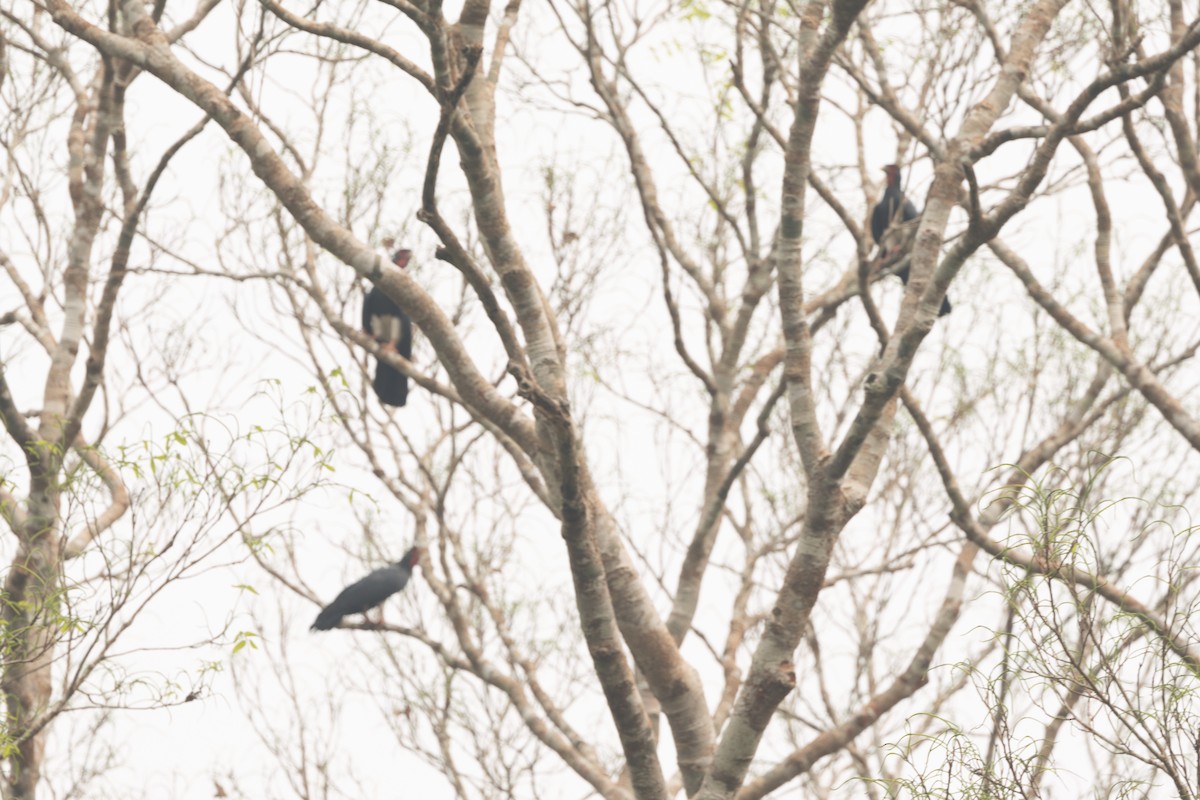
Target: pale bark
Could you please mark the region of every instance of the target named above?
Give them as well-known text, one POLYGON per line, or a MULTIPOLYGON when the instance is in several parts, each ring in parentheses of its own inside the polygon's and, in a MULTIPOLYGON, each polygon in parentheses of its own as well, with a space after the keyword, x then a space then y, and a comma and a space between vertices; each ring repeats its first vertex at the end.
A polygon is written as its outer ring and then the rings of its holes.
MULTIPOLYGON (((781 206, 783 215, 777 258, 786 353, 785 374, 788 381, 793 432, 809 477, 806 528, 729 723, 721 738, 713 768, 700 796, 714 799, 733 795, 741 784, 765 728, 776 707, 795 685, 793 655, 823 582, 834 542, 846 521, 861 508, 876 473, 899 389, 921 341, 931 328, 948 279, 927 294, 924 286, 937 258, 950 210, 956 202, 960 169, 951 161, 938 166, 912 254, 913 263, 901 317, 901 334, 889 340, 874 380, 867 381, 866 399, 842 442, 828 459, 812 401, 810 334, 802 312, 804 294, 799 269, 806 176, 810 168, 809 149, 819 107, 821 82, 830 57, 862 7, 835 6, 832 21, 802 71, 800 98, 790 137, 781 206)), ((947 150, 951 157, 983 137, 1015 93, 1063 0, 1048 0, 1030 10, 1016 36, 1010 57, 988 97, 973 109, 947 150)))
POLYGON ((1164 419, 1195 449, 1200 450, 1200 420, 1190 413, 1145 364, 1141 363, 1127 347, 1123 349, 1114 340, 1095 331, 1073 315, 1038 282, 1028 264, 1017 254, 997 239, 989 244, 992 251, 1014 272, 1024 285, 1030 297, 1049 313, 1060 326, 1081 343, 1094 350, 1125 377, 1127 381, 1159 411, 1164 419))
MULTIPOLYGON (((171 54, 164 38, 135 1, 123 7, 137 39, 113 35, 90 24, 62 2, 51 5, 55 22, 104 51, 131 61, 181 93, 207 113, 246 154, 256 175, 274 192, 312 239, 364 276, 383 286, 406 310, 429 339, 463 399, 521 445, 529 454, 545 454, 531 420, 500 396, 474 366, 444 313, 405 272, 392 268, 315 203, 304 186, 268 144, 249 119, 216 88, 193 73, 171 54)), ((604 558, 607 577, 622 634, 671 722, 688 783, 698 784, 700 766, 707 762, 713 729, 695 671, 683 661, 635 574, 602 504, 594 497, 596 513, 594 532, 604 558)), ((493 155, 467 119, 451 126, 475 200, 476 219, 522 330, 536 389, 556 399, 565 396, 557 341, 539 291, 510 233, 493 155)), ((439 86, 450 89, 458 75, 456 62, 448 56, 449 32, 440 26, 431 38, 439 86)))
POLYGON ((314 203, 302 182, 292 173, 251 121, 216 87, 200 78, 174 57, 161 34, 137 4, 126 4, 124 10, 138 39, 111 34, 85 21, 63 2, 50 5, 57 23, 106 52, 133 62, 172 87, 208 114, 246 154, 255 173, 277 196, 315 241, 356 270, 360 275, 381 284, 390 296, 398 300, 431 342, 464 399, 533 453, 535 449, 532 422, 502 397, 479 372, 454 331, 452 323, 418 284, 402 271, 391 266, 314 203))
MULTIPOLYGON (((274 17, 299 31, 348 45, 411 78, 439 104, 418 215, 442 243, 437 255, 464 277, 463 296, 481 305, 526 407, 486 379, 448 315, 412 275, 392 268, 318 202, 308 184, 316 154, 304 158, 248 91, 236 103, 190 69, 142 3, 128 0, 121 6, 133 37, 93 27, 63 0, 49 0, 55 22, 108 55, 150 72, 210 115, 247 157, 254 172, 305 232, 306 270, 281 276, 313 365, 321 361, 315 342, 327 334, 361 364, 364 350, 408 375, 457 420, 442 429, 449 440, 466 429, 502 448, 529 490, 561 522, 580 628, 592 659, 587 681, 602 690, 625 760, 614 768, 595 744, 612 737, 576 729, 505 622, 505 598, 488 599, 484 575, 456 585, 452 570, 467 572, 457 535, 438 519, 443 579, 430 576, 429 585, 452 632, 444 643, 425 630, 380 626, 423 643, 450 672, 470 673, 517 713, 536 742, 591 790, 606 798, 688 796, 764 797, 838 752, 863 761, 854 739, 869 729, 889 730, 888 712, 917 696, 962 607, 978 549, 1017 568, 1090 591, 1135 619, 1195 672, 1198 655, 1164 610, 1133 595, 1121 574, 1108 575, 1006 545, 990 533, 1030 478, 1132 393, 1128 387, 1100 397, 1116 373, 1171 422, 1171 431, 1200 450, 1200 426, 1160 363, 1139 356, 1131 309, 1173 246, 1197 288, 1200 276, 1185 224, 1197 192, 1179 202, 1135 131, 1134 114, 1159 95, 1174 108, 1168 123, 1189 182, 1196 172, 1179 61, 1200 39, 1173 2, 1171 47, 1131 63, 1132 49, 1117 33, 1106 70, 1059 111, 1033 94, 1045 41, 1066 0, 1041 0, 1005 16, 1018 22, 1007 47, 978 3, 969 4, 1000 65, 962 93, 982 100, 947 115, 963 123, 949 140, 924 102, 930 89, 888 73, 887 48, 866 25, 864 0, 801 3, 784 13, 768 3, 731 5, 737 41, 730 94, 750 109, 738 139, 730 190, 686 138, 684 127, 629 56, 650 26, 639 18, 628 32, 616 7, 577 4, 578 20, 561 20, 603 109, 580 103, 615 129, 648 236, 650 269, 662 273, 663 333, 674 341, 677 369, 706 406, 707 424, 687 433, 698 452, 694 511, 656 594, 633 560, 656 531, 618 531, 625 516, 593 477, 583 419, 569 404, 575 364, 558 318, 513 227, 518 211, 507 204, 497 140, 497 95, 506 47, 519 52, 521 3, 509 1, 486 59, 489 1, 471 0, 452 23, 438 4, 388 0, 430 42, 432 70, 349 24, 313 20, 263 0, 274 17), (1021 454, 1007 494, 980 514, 962 491, 932 427, 907 387, 948 288, 971 257, 989 244, 1057 325, 1104 357, 1094 379, 1058 428, 1021 454), (796 685, 797 654, 823 590, 876 573, 907 569, 911 562, 854 564, 830 572, 846 525, 876 492, 900 493, 881 479, 898 401, 904 402, 932 454, 957 525, 948 586, 931 624, 903 650, 907 661, 854 697, 848 713, 828 698, 824 675, 814 677, 831 722, 758 778, 747 778, 765 732, 796 685), (1064 139, 1083 159, 1097 225, 1092 253, 1107 331, 1093 331, 1033 277, 1033 270, 995 237, 1040 195, 1064 139), (897 125, 899 160, 933 158, 934 178, 910 253, 874 262, 859 203, 847 200, 845 170, 815 167, 811 151, 818 126, 833 105, 854 123, 867 212, 878 193, 864 166, 864 109, 873 103, 897 125), (1161 198, 1171 226, 1158 249, 1123 287, 1112 242, 1122 234, 1108 206, 1104 154, 1086 134, 1120 119, 1135 158, 1161 198), (355 272, 399 301, 431 344, 437 362, 430 371, 388 352, 343 322, 313 265, 320 246, 355 272), (772 411, 784 397, 801 466, 786 533, 749 518, 774 483, 758 479, 756 453, 772 453, 772 411), (719 538, 732 529, 747 550, 723 647, 704 620, 697 624, 719 538), (882 355, 826 380, 824 357, 840 345, 821 338, 832 321, 839 335, 857 336, 862 318, 840 304, 859 293, 882 355), (643 121, 648 110, 658 135, 718 231, 708 240, 688 229, 692 207, 673 208, 643 121), (852 263, 831 286, 816 286, 825 252, 808 202, 810 186, 853 243, 852 263), (454 141, 473 219, 458 230, 438 203, 444 142, 454 141), (1032 140, 1029 165, 1007 181, 980 187, 973 165, 1011 143, 1032 140), (767 237, 759 153, 783 157, 779 231, 767 237), (902 266, 911 272, 899 315, 890 328, 867 289, 902 266), (680 653, 710 649, 726 683, 711 713, 695 666, 680 653), (1047 123, 994 130, 1014 98, 1037 110, 1047 123), (658 708, 669 721, 680 774, 659 760, 658 708), (842 106, 825 75, 840 67, 860 105, 842 106), (764 584, 761 558, 781 553, 782 585, 764 584), (780 316, 764 333, 761 314, 777 281, 780 316), (1092 103, 1115 86, 1121 101, 1084 119, 1092 103), (749 67, 743 40, 760 49, 761 73, 749 67), (951 214, 965 208, 970 222, 955 232, 951 214), (745 677, 745 639, 759 637, 745 677), (786 136, 776 122, 781 112, 793 115, 786 136), (797 66, 781 69, 778 43, 797 66), (303 318, 317 306, 321 327, 303 318), (464 587, 483 605, 458 597, 464 587)), ((72 442, 102 374, 111 296, 106 285, 90 339, 79 277, 88 243, 77 234, 68 274, 67 325, 56 339, 33 292, 21 288, 28 310, 20 320, 53 355, 56 399, 48 395, 41 423, 60 417, 72 442), (84 341, 91 347, 85 383, 74 402, 63 379, 84 341)), ((374 476, 416 517, 446 500, 431 453, 417 453, 396 413, 357 407, 318 365, 318 381, 374 476)), ((110 505, 57 553, 24 554, 30 564, 79 554, 117 519, 129 498, 108 464, 88 461, 109 491, 110 505)), ((456 756, 449 703, 432 722, 448 780, 459 795, 470 791, 456 756)), ((72 192, 86 211, 85 132, 109 140, 81 116, 71 144, 72 192)), ((37 439, 12 403, 0 372, 0 413, 16 443, 37 439)), ((32 530, 51 517, 26 512, 11 493, 0 492, 0 507, 13 529, 32 530)), ((273 566, 272 576, 309 600, 315 594, 273 566)), ((129 175, 124 156, 115 153, 129 220, 129 175)), ((931 407, 951 417, 972 413, 936 396, 931 407)), ((115 258, 108 279, 118 291, 125 262, 115 258)), ((948 545, 933 536, 912 551, 948 545)))

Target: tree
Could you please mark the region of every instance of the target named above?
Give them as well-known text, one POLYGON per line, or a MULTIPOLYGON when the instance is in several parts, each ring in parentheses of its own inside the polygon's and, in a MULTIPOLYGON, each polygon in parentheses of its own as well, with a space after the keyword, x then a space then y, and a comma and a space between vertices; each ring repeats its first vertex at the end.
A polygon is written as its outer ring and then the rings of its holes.
MULTIPOLYGON (((1090 6, 1046 0, 995 10, 978 3, 667 4, 645 9, 581 2, 534 9, 469 0, 451 21, 440 4, 403 0, 296 12, 269 0, 230 21, 241 52, 264 55, 214 82, 215 54, 183 50, 142 2, 122 2, 103 14, 49 0, 53 22, 113 61, 137 66, 203 111, 241 152, 267 196, 237 195, 261 214, 239 214, 232 228, 279 251, 279 269, 228 270, 231 277, 270 280, 297 322, 309 366, 357 460, 413 518, 429 594, 419 625, 385 625, 379 656, 392 685, 412 687, 393 723, 401 743, 425 751, 460 797, 533 793, 549 764, 602 797, 757 798, 799 779, 815 794, 886 791, 917 796, 1037 796, 1054 766, 1059 733, 1069 722, 1104 763, 1089 790, 1165 782, 1189 797, 1182 746, 1197 674, 1188 547, 1173 537, 1185 516, 1165 509, 1099 512, 1094 498, 1140 495, 1177 506, 1191 495, 1167 480, 1195 464, 1200 428, 1185 402, 1196 333, 1177 324, 1200 286, 1186 222, 1200 187, 1185 73, 1200 37, 1181 4, 1090 6), (399 173, 354 88, 402 81, 422 94, 408 120, 429 144, 416 216, 436 239, 438 263, 411 274, 391 268, 374 247, 399 173), (571 169, 571 153, 542 162, 545 239, 512 194, 518 114, 499 114, 508 102, 570 131, 611 134, 627 179, 571 169), (561 534, 575 612, 559 624, 581 639, 579 654, 553 649, 524 613, 507 559, 529 560, 511 529, 552 517, 561 534), (907 258, 904 297, 874 299, 875 280, 903 265, 874 263, 865 221, 880 186, 870 165, 900 162, 923 209, 907 258), (606 309, 582 296, 644 269, 656 261, 659 324, 675 353, 602 343, 606 309), (660 423, 663 462, 688 454, 645 513, 610 478, 623 428, 655 431, 633 409, 660 423), (423 338, 413 362, 385 352, 343 320, 361 281, 379 286, 408 312, 423 338), (1117 175, 1163 205, 1162 235, 1135 270, 1113 244, 1145 222, 1112 211, 1117 175), (427 412, 383 413, 368 398, 364 352, 395 366, 421 387, 427 412), (292 70, 305 52, 317 78, 307 130, 267 88, 279 69, 292 70), (1086 194, 1095 220, 1061 232, 1092 243, 1088 276, 1040 223, 1057 202, 1074 213, 1086 194), (419 642, 438 675, 397 666, 395 637, 419 642), (1161 454, 1146 477, 1100 469, 1114 455, 1161 454), (345 165, 329 166, 325 129, 345 118, 345 165), (638 232, 618 210, 606 230, 593 210, 610 204, 642 211, 638 232), (965 615, 1003 636, 948 638, 965 615), (599 701, 616 736, 592 725, 580 693, 599 701), (936 310, 954 281, 955 313, 938 323, 936 310), (456 172, 441 164, 446 142, 459 154, 456 172), (718 622, 699 612, 710 603, 727 603, 718 622), (606 237, 622 240, 614 252, 588 251, 606 237), (1139 532, 1109 542, 1104 526, 1139 532), (655 62, 690 70, 664 77, 655 62)), ((280 584, 317 601, 286 560, 255 554, 280 584)))
MULTIPOLYGON (((191 350, 204 336, 153 312, 171 304, 170 290, 128 276, 163 255, 167 224, 152 224, 154 190, 208 120, 177 128, 161 151, 134 155, 140 139, 126 100, 141 70, 61 33, 37 7, 0 11, 0 68, 5 176, 0 194, 0 264, 5 272, 3 358, 0 362, 0 415, 6 434, 0 471, 0 509, 8 532, 0 623, 0 684, 7 710, 0 735, 3 770, 0 797, 33 798, 43 783, 70 796, 88 792, 90 780, 116 764, 115 746, 104 734, 116 709, 143 709, 182 704, 203 696, 220 659, 190 657, 183 668, 158 671, 144 613, 183 583, 229 558, 246 558, 237 520, 254 521, 284 501, 274 483, 289 473, 289 502, 312 484, 307 450, 297 441, 301 430, 284 425, 237 433, 210 398, 198 393, 188 374, 205 366, 191 350), (66 712, 89 712, 86 724, 61 729, 75 744, 70 774, 46 773, 47 741, 66 712), (189 398, 205 410, 189 414, 189 398)), ((208 630, 172 643, 208 651, 240 633, 217 613, 208 630)), ((208 3, 171 30, 175 42, 201 22, 214 6, 208 3)))

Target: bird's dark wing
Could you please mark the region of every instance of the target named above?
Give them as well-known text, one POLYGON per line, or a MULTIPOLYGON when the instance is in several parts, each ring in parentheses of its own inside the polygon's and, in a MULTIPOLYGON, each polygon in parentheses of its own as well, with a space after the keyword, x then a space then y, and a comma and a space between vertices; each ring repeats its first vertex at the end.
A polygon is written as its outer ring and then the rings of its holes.
POLYGON ((372 313, 377 314, 397 314, 401 313, 398 304, 377 285, 373 285, 367 295, 364 305, 364 310, 368 310, 372 313))
POLYGON ((407 315, 400 311, 400 335, 396 347, 400 355, 407 359, 411 360, 413 334, 411 321, 407 315))
POLYGON ((871 230, 874 241, 878 244, 881 240, 889 225, 891 219, 893 208, 891 204, 891 198, 886 191, 884 196, 876 205, 873 210, 871 218, 871 230))
MULTIPOLYGON (((379 342, 392 343, 398 353, 406 358, 411 358, 412 342, 412 329, 411 322, 398 305, 375 285, 363 300, 363 330, 379 342)), ((377 364, 373 385, 375 392, 382 403, 393 406, 404 406, 407 400, 408 380, 404 374, 380 360, 377 364)))
POLYGON ((379 605, 406 585, 408 578, 408 573, 393 565, 374 571, 362 579, 342 590, 334 600, 321 611, 312 626, 313 630, 328 630, 336 626, 344 616, 365 612, 379 605))
POLYGON ((369 334, 375 335, 372 325, 372 319, 376 317, 405 317, 404 313, 392 299, 377 286, 373 286, 364 299, 362 315, 363 331, 369 334))
POLYGON ((919 213, 912 202, 908 198, 901 195, 898 190, 889 187, 885 192, 883 197, 873 210, 871 220, 871 231, 875 242, 879 243, 890 225, 895 221, 902 222, 908 222, 917 218, 919 213), (895 220, 898 210, 900 219, 895 220))

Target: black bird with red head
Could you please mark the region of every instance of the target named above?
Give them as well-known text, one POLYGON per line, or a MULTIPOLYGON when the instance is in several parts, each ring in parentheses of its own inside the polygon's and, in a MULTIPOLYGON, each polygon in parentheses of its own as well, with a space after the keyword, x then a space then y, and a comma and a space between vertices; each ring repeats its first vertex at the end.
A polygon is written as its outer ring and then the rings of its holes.
POLYGON ((403 590, 409 581, 422 552, 420 547, 411 547, 400 561, 372 572, 362 579, 342 590, 335 599, 320 612, 309 630, 326 631, 338 626, 344 616, 366 612, 380 605, 391 596, 403 590))
MULTIPOLYGON (((880 244, 889 227, 895 224, 902 224, 917 219, 920 215, 914 205, 902 192, 900 170, 897 164, 891 164, 884 167, 887 184, 883 196, 873 209, 871 219, 871 232, 876 243, 880 244)), ((894 273, 907 285, 909 275, 909 266, 906 264, 894 273)), ((939 311, 939 317, 950 313, 951 305, 948 298, 944 298, 939 311)))
MULTIPOLYGON (((362 326, 364 331, 382 345, 384 352, 395 352, 407 359, 411 359, 412 345, 412 324, 409 318, 396 303, 375 284, 365 296, 362 313, 362 326)), ((377 363, 372 386, 379 400, 386 405, 401 407, 407 403, 408 379, 406 375, 380 359, 377 363)), ((412 256, 412 250, 400 249, 393 254, 392 261, 397 267, 406 268, 412 256)))

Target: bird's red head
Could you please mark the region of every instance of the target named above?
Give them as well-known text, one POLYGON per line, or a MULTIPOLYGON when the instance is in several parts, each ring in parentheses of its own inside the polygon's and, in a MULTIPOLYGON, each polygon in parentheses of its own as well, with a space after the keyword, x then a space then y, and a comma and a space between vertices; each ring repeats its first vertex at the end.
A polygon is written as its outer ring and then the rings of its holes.
POLYGON ((414 546, 406 553, 401 562, 410 569, 416 565, 420 558, 423 552, 422 548, 414 546))
POLYGON ((890 186, 898 185, 900 176, 900 170, 897 164, 890 164, 883 167, 883 171, 885 172, 887 183, 890 186))
POLYGON ((392 262, 397 266, 401 268, 406 268, 412 255, 412 250, 403 247, 395 252, 392 257, 392 262))

